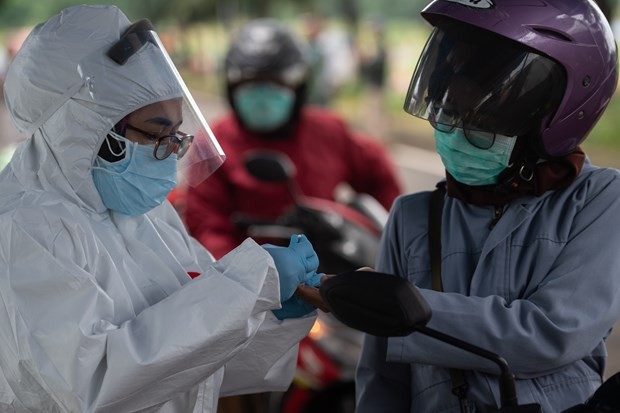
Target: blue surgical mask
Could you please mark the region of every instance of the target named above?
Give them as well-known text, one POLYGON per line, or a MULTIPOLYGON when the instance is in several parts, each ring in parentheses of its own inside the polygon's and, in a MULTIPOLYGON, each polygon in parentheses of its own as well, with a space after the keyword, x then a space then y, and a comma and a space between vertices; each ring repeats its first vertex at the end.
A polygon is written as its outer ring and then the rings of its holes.
MULTIPOLYGON (((481 149, 474 146, 468 141, 462 129, 456 128, 449 132, 434 131, 436 148, 447 171, 458 181, 464 184, 473 186, 490 185, 497 183, 497 178, 509 165, 509 160, 517 138, 500 135, 496 135, 493 145, 487 149, 481 149)), ((475 135, 475 130, 469 133, 475 135)))
POLYGON ((134 216, 143 214, 163 203, 170 192, 176 185, 177 158, 175 153, 163 160, 158 160, 153 157, 153 145, 140 145, 113 132, 105 139, 117 139, 125 143, 124 158, 116 162, 110 162, 100 157, 96 159, 92 171, 93 180, 105 206, 110 209, 124 214, 134 216))
POLYGON ((295 101, 295 95, 294 91, 286 87, 271 83, 248 83, 235 88, 232 97, 238 115, 244 124, 251 130, 258 132, 267 132, 275 130, 287 123, 291 116, 295 101))

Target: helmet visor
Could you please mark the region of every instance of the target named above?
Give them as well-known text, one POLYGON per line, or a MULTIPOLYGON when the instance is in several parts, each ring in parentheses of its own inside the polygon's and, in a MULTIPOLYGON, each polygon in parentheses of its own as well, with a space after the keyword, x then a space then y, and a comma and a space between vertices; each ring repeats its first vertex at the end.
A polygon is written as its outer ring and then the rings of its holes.
POLYGON ((404 106, 405 111, 413 115, 430 121, 435 128, 460 128, 512 136, 520 136, 538 128, 542 119, 556 110, 562 97, 566 82, 563 68, 554 61, 514 42, 489 32, 444 20, 442 26, 434 29, 422 53, 409 87, 404 106))
POLYGON ((105 53, 94 53, 82 61, 78 67, 79 73, 88 88, 88 96, 81 96, 97 107, 97 112, 104 115, 108 112, 110 124, 114 125, 125 116, 145 107, 150 109, 152 126, 148 131, 153 134, 154 153, 159 156, 161 151, 168 151, 167 155, 177 154, 177 178, 180 184, 195 186, 204 180, 224 162, 225 156, 193 97, 185 84, 158 36, 153 30, 131 30, 142 22, 138 22, 105 53))

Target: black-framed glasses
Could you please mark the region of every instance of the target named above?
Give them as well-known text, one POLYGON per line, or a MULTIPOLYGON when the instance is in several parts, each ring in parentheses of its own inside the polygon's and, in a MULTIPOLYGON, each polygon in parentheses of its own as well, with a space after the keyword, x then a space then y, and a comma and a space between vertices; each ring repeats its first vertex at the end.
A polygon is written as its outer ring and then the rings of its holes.
POLYGON ((456 128, 462 129, 468 142, 479 149, 488 149, 492 147, 495 141, 496 136, 496 132, 489 132, 471 129, 464 126, 467 122, 462 119, 464 119, 456 110, 443 108, 432 108, 428 120, 433 128, 441 132, 447 133, 451 132, 456 128))
POLYGON ((177 153, 177 159, 181 159, 187 152, 193 142, 194 136, 178 131, 175 134, 159 136, 148 132, 126 123, 126 128, 143 134, 150 141, 154 142, 153 156, 158 160, 163 160, 169 157, 173 153, 177 153))

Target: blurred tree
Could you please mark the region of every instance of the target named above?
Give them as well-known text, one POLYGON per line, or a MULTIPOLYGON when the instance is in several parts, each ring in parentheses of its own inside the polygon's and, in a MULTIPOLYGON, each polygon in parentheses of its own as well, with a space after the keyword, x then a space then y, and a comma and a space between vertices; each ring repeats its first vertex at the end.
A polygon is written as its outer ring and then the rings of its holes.
POLYGON ((253 17, 268 16, 279 17, 295 15, 310 11, 320 12, 328 16, 341 18, 354 27, 358 26, 358 21, 365 16, 379 16, 386 19, 393 18, 413 18, 419 21, 419 12, 431 0, 391 0, 389 9, 383 3, 372 0, 208 0, 179 0, 172 2, 168 0, 143 0, 138 2, 130 0, 113 0, 105 2, 98 0, 50 0, 42 1, 0 0, 0 28, 9 28, 35 24, 46 19, 63 8, 77 4, 98 4, 105 3, 118 5, 132 20, 145 16, 158 25, 162 22, 186 24, 203 21, 231 22, 235 17, 253 17))
MULTIPOLYGON (((45 20, 62 9, 72 5, 81 4, 101 4, 101 0, 83 0, 79 1, 73 0, 58 0, 36 1, 10 0, 0 0, 0 28, 12 28, 33 25, 45 20)), ((131 0, 118 0, 110 3, 117 5, 129 14, 130 11, 135 9, 134 4, 131 0)))
POLYGON ((412 19, 417 23, 421 21, 420 12, 423 8, 431 2, 431 0, 392 0, 392 1, 388 10, 383 2, 379 2, 375 0, 358 0, 360 9, 363 14, 367 16, 378 16, 385 19, 392 18, 401 18, 412 19))
MULTIPOLYGON (((166 0, 143 0, 139 5, 145 14, 155 21, 172 21, 182 24, 213 20, 223 21, 226 26, 236 17, 243 16, 251 18, 273 16, 280 16, 279 10, 288 9, 291 3, 298 8, 305 6, 309 1, 305 0, 185 0, 173 2, 166 0)), ((357 1, 355 0, 340 0, 344 1, 357 1)))
POLYGON ((360 16, 359 6, 357 0, 340 0, 342 13, 345 20, 348 25, 350 30, 353 35, 357 32, 360 16))
POLYGON ((144 0, 134 5, 140 15, 146 16, 154 22, 166 22, 184 24, 192 23, 198 21, 213 19, 216 13, 217 0, 187 0, 172 2, 165 0, 144 0))

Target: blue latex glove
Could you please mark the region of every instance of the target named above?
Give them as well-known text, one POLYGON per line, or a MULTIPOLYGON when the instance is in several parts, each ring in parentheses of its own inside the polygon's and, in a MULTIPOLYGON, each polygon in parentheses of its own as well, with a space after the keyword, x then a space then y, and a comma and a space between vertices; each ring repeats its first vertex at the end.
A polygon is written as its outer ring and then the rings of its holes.
MULTIPOLYGON (((282 308, 278 310, 271 310, 280 321, 287 318, 299 318, 315 311, 316 307, 294 295, 294 296, 282 303, 282 308)), ((320 279, 326 274, 320 273, 316 273, 308 280, 303 284, 314 287, 319 287, 321 283, 320 279)))
POLYGON ((277 310, 272 310, 273 314, 280 320, 291 318, 299 318, 304 316, 316 310, 316 307, 306 302, 295 296, 282 303, 282 308, 277 310))
POLYGON ((269 244, 261 245, 272 257, 279 275, 280 287, 280 300, 282 304, 292 297, 298 285, 303 283, 312 282, 316 283, 320 277, 316 272, 319 262, 318 257, 311 244, 305 235, 292 235, 288 247, 282 247, 269 244))

